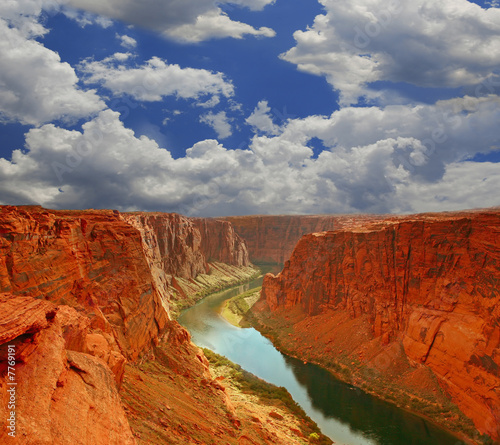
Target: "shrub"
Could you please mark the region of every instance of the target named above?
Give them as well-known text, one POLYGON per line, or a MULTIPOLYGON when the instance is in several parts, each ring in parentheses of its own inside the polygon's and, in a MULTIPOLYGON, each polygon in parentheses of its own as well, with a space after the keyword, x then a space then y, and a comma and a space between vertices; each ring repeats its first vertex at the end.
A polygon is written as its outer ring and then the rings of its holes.
POLYGON ((312 441, 318 441, 320 437, 318 433, 314 432, 309 435, 309 439, 312 441))

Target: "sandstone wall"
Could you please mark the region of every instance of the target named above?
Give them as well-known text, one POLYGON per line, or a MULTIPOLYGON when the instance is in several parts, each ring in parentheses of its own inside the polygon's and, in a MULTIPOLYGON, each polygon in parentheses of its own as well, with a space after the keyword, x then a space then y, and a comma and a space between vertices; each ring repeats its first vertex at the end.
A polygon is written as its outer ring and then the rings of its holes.
MULTIPOLYGON (((140 356, 150 353, 163 337, 164 348, 176 350, 177 344, 169 344, 173 330, 190 344, 188 332, 170 318, 171 298, 175 293, 182 298, 186 289, 196 292, 209 287, 211 278, 226 282, 254 272, 249 263, 245 244, 226 222, 194 220, 175 214, 145 213, 122 214, 108 210, 62 211, 47 210, 37 206, 0 206, 0 365, 2 397, 0 438, 6 443, 6 393, 7 347, 10 343, 16 347, 16 377, 20 383, 17 397, 18 435, 28 444, 131 444, 136 442, 124 413, 118 391, 124 377, 126 361, 137 362, 140 356), (210 261, 226 262, 211 265, 210 261)), ((197 357, 201 353, 193 344, 183 352, 194 356, 179 358, 200 367, 200 373, 206 372, 206 364, 197 357)))
POLYGON ((275 277, 269 274, 265 277, 262 293, 271 310, 299 307, 311 317, 331 311, 333 320, 337 312, 347 313, 351 320, 364 317, 369 320, 373 337, 380 337, 385 344, 400 341, 408 358, 415 366, 424 365, 434 372, 441 384, 466 415, 473 419, 478 429, 499 439, 500 411, 500 234, 500 210, 468 213, 412 216, 383 221, 373 221, 340 230, 306 235, 299 242, 282 272, 275 277))
POLYGON ((246 241, 251 261, 255 263, 275 263, 282 264, 289 258, 297 243, 303 235, 311 233, 338 229, 362 221, 376 219, 382 217, 374 215, 293 215, 265 216, 240 216, 219 218, 231 223, 236 233, 246 241))
POLYGON ((142 248, 141 235, 132 226, 121 220, 118 214, 111 211, 53 211, 35 207, 2 207, 0 215, 0 290, 16 296, 26 296, 49 301, 57 305, 70 305, 90 318, 92 329, 106 336, 115 349, 129 359, 136 359, 142 350, 156 343, 168 318, 165 304, 157 290, 142 248))

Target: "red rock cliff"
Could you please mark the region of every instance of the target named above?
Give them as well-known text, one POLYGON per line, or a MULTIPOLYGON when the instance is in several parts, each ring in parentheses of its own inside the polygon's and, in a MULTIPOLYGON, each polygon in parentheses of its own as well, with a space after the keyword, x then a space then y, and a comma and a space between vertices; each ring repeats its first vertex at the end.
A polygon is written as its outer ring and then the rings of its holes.
POLYGON ((303 215, 299 216, 291 215, 283 215, 281 216, 240 216, 220 218, 231 223, 236 233, 246 241, 251 261, 255 263, 276 263, 283 264, 290 256, 297 243, 303 235, 311 233, 338 229, 351 224, 353 219, 370 220, 381 217, 371 215, 303 215))
POLYGON ((90 327, 106 336, 113 349, 130 359, 135 359, 145 349, 156 342, 168 318, 163 302, 155 287, 148 264, 144 256, 139 232, 125 222, 114 211, 56 211, 26 207, 3 207, 0 216, 0 289, 15 296, 26 296, 49 301, 57 305, 69 305, 86 314, 90 319, 90 327))
POLYGON ((249 256, 246 243, 235 231, 231 222, 208 218, 194 218, 193 222, 200 232, 201 236, 201 250, 208 261, 215 261, 237 266, 246 266, 250 265, 249 256))
POLYGON ((250 265, 246 244, 234 231, 230 223, 222 221, 200 218, 189 218, 178 214, 139 212, 121 214, 122 219, 137 229, 141 235, 144 255, 149 265, 156 287, 162 298, 171 308, 172 300, 186 299, 188 294, 195 294, 200 291, 200 283, 193 280, 201 274, 208 274, 221 268, 212 263, 218 262, 231 266, 236 266, 234 270, 224 272, 227 276, 240 273, 239 269, 250 265))
MULTIPOLYGON (((53 211, 35 207, 2 207, 0 214, 0 288, 3 293, 0 303, 2 350, 0 358, 2 394, 7 394, 5 347, 15 345, 17 392, 17 435, 23 443, 59 444, 130 444, 135 443, 122 407, 116 384, 121 384, 127 358, 133 361, 157 343, 168 321, 168 315, 144 256, 139 232, 119 218, 116 211, 53 211)), ((2 423, 0 438, 6 444, 8 431, 2 423)), ((3 402, 0 410, 5 410, 7 404, 3 402)))
MULTIPOLYGON (((305 235, 299 242, 282 272, 275 277, 269 274, 265 277, 262 293, 272 312, 299 307, 310 317, 309 329, 314 331, 314 316, 330 322, 331 333, 338 329, 339 312, 349 315, 343 322, 347 327, 349 320, 368 319, 372 338, 380 337, 384 344, 399 342, 413 366, 424 366, 431 370, 462 412, 472 419, 479 430, 500 440, 500 288, 500 210, 389 218, 385 221, 358 223, 350 229, 305 235)), ((334 348, 335 342, 344 341, 331 335, 328 344, 334 348)), ((357 335, 346 331, 343 335, 357 335)))
MULTIPOLYGON (((175 278, 191 280, 209 271, 209 261, 215 259, 239 266, 249 265, 245 244, 234 232, 229 223, 196 221, 174 214, 121 214, 116 211, 54 211, 35 206, 0 206, 0 361, 1 417, 0 442, 6 443, 8 431, 4 424, 7 418, 7 345, 15 345, 16 378, 19 382, 17 397, 17 437, 22 437, 26 444, 131 444, 135 441, 122 407, 118 389, 123 380, 126 361, 136 362, 141 355, 147 354, 163 339, 163 347, 177 352, 175 343, 169 346, 172 331, 189 342, 189 334, 169 317, 169 304, 175 278)), ((205 372, 206 365, 196 356, 198 349, 193 344, 184 352, 196 354, 181 360, 191 362, 205 372)))

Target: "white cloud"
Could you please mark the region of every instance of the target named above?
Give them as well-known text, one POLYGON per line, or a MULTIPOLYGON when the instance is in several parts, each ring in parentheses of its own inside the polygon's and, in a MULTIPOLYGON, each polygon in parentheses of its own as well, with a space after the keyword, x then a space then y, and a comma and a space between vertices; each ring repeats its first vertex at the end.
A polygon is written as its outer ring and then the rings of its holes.
POLYGON ((498 191, 500 187, 500 169, 498 163, 486 162, 482 163, 468 162, 456 162, 447 166, 444 176, 439 182, 422 184, 416 183, 411 183, 399 189, 398 193, 401 203, 406 202, 412 203, 412 208, 419 212, 437 212, 484 207, 499 206, 498 191))
POLYGON ((500 145, 498 128, 500 99, 496 96, 481 98, 461 98, 425 106, 394 106, 383 108, 345 108, 328 116, 314 116, 287 121, 279 135, 255 136, 248 149, 229 150, 214 140, 200 141, 188 150, 183 158, 173 159, 167 147, 161 148, 156 141, 144 136, 137 137, 120 122, 118 113, 108 110, 84 125, 82 131, 69 131, 50 124, 27 132, 25 152, 15 151, 11 161, 0 159, 0 194, 3 203, 37 203, 56 208, 86 207, 175 211, 187 214, 312 213, 347 212, 407 212, 498 205, 498 187, 500 183, 500 169, 497 164, 466 161, 478 153, 491 151, 500 145), (328 149, 313 158, 313 151, 308 145, 312 138, 319 138, 328 149))
MULTIPOLYGON (((47 203, 52 202, 64 207, 82 206, 87 207, 95 204, 95 196, 102 195, 103 201, 112 207, 111 201, 113 197, 123 203, 138 197, 134 193, 135 181, 140 177, 149 178, 153 168, 156 180, 161 181, 167 174, 167 168, 172 159, 168 151, 160 149, 156 143, 146 137, 136 138, 131 130, 126 129, 118 118, 118 113, 107 110, 83 126, 83 132, 70 131, 48 124, 38 129, 29 130, 26 139, 27 155, 18 150, 13 153, 12 163, 0 159, 1 196, 15 196, 16 202, 27 202, 34 200, 47 203), (80 205, 75 203, 81 199, 80 205)), ((154 193, 160 193, 157 188, 154 193)))
POLYGON ((220 98, 218 95, 214 95, 209 99, 204 102, 203 101, 199 101, 196 105, 201 107, 204 108, 212 108, 219 104, 220 102, 220 98))
POLYGON ((276 135, 280 133, 281 129, 273 122, 272 117, 269 113, 271 110, 269 106, 267 101, 264 100, 259 102, 257 106, 252 113, 246 120, 246 123, 252 126, 253 130, 257 132, 261 132, 270 135, 276 135))
POLYGON ((42 8, 46 11, 51 12, 55 12, 59 11, 61 2, 58 0, 5 0, 0 3, 0 17, 12 23, 16 27, 21 27, 18 25, 23 24, 27 21, 31 21, 40 15, 42 8))
POLYGON ((272 0, 256 0, 255 2, 247 0, 226 1, 202 0, 164 0, 160 2, 156 0, 144 0, 140 2, 132 0, 64 0, 72 7, 131 23, 162 33, 164 36, 185 42, 199 42, 207 39, 228 37, 240 38, 244 35, 271 37, 276 33, 270 29, 265 27, 257 29, 245 23, 231 20, 229 16, 220 9, 216 4, 237 4, 248 7, 253 10, 261 10, 264 6, 273 2, 272 0))
POLYGON ((61 10, 64 15, 69 18, 75 21, 83 28, 90 25, 98 25, 103 28, 107 28, 113 25, 112 20, 102 16, 81 11, 68 7, 63 7, 61 10))
POLYGON ((100 83, 116 95, 129 94, 139 101, 161 101, 163 97, 172 95, 185 99, 197 99, 201 97, 211 96, 213 103, 217 103, 213 97, 221 95, 228 97, 234 95, 234 88, 231 82, 226 80, 222 73, 215 73, 204 69, 182 68, 176 64, 168 64, 163 60, 157 57, 153 57, 142 66, 131 67, 124 63, 130 56, 122 53, 118 53, 101 61, 88 60, 81 64, 80 69, 89 76, 85 80, 85 84, 100 83))
POLYGON ((215 130, 217 134, 219 139, 224 139, 232 135, 232 130, 231 125, 225 111, 220 112, 215 114, 210 112, 200 117, 200 122, 204 123, 210 126, 215 130))
POLYGON ((369 89, 369 84, 376 81, 406 82, 425 87, 456 87, 478 84, 487 79, 500 63, 500 10, 494 8, 486 9, 465 0, 444 0, 440 2, 429 2, 425 0, 393 0, 389 2, 381 0, 360 0, 355 3, 335 0, 320 0, 327 13, 317 16, 313 26, 304 31, 295 31, 296 46, 283 54, 282 58, 297 65, 300 70, 324 76, 333 87, 340 91, 342 105, 356 103, 359 97, 365 95, 370 97, 374 94, 369 89))
POLYGON ((219 4, 227 3, 242 6, 248 7, 250 10, 257 11, 263 10, 265 6, 269 5, 274 4, 276 0, 229 0, 231 1, 223 2, 219 2, 219 4))
POLYGON ((223 12, 219 9, 215 9, 197 17, 195 23, 191 24, 186 24, 163 31, 165 35, 176 40, 188 43, 197 43, 208 39, 230 37, 240 39, 245 35, 251 35, 263 37, 275 37, 275 31, 267 27, 262 27, 258 29, 244 23, 231 20, 228 15, 223 12))
POLYGON ((24 1, 17 5, 17 11, 9 1, 0 8, 5 15, 0 18, 0 67, 0 118, 4 121, 16 121, 26 124, 37 125, 57 119, 71 120, 88 116, 104 108, 104 104, 93 90, 84 91, 77 86, 78 79, 73 68, 67 63, 62 62, 58 54, 45 47, 35 39, 49 32, 38 22, 41 2, 24 1))
POLYGON ((133 38, 129 36, 116 34, 116 38, 117 38, 121 41, 120 43, 124 48, 131 49, 135 48, 137 45, 137 41, 133 38))

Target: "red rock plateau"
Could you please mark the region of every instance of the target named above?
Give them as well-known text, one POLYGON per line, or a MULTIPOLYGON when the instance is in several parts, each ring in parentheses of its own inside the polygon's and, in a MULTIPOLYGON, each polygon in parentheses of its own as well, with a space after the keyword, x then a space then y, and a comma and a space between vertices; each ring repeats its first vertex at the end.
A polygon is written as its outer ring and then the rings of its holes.
POLYGON ((179 294, 189 295, 238 280, 256 272, 250 265, 244 241, 235 234, 228 222, 195 220, 172 214, 140 213, 121 214, 116 211, 56 211, 34 206, 1 206, 0 211, 0 418, 0 442, 30 444, 77 444, 192 443, 264 444, 285 437, 279 427, 273 430, 264 414, 251 414, 234 407, 222 384, 211 375, 202 351, 191 343, 188 332, 171 318, 171 308, 179 294), (16 440, 9 437, 7 428, 10 375, 18 382, 15 396, 16 440), (8 374, 8 347, 15 350, 15 373, 8 374), (141 402, 156 411, 140 411, 141 402), (133 383, 136 379, 141 391, 137 392, 133 383), (144 374, 141 367, 148 365, 148 372, 144 374), (139 386, 146 378, 148 385, 139 386), (254 422, 255 415, 263 420, 254 422), (150 391, 158 385, 158 391, 150 391))
MULTIPOLYGON (((421 215, 369 220, 355 220, 337 230, 303 236, 280 274, 265 276, 260 301, 253 310, 262 327, 286 350, 299 357, 320 363, 357 385, 417 411, 425 413, 444 424, 457 429, 456 412, 440 413, 446 399, 451 399, 480 431, 500 441, 500 208, 478 211, 421 215), (436 413, 424 406, 426 401, 435 404, 436 413)), ((288 247, 277 239, 273 251, 266 251, 261 243, 266 238, 256 229, 253 243, 249 242, 251 256, 268 259, 281 257, 288 247)), ((249 220, 230 218, 239 234, 251 229, 249 220)), ((301 224, 293 223, 294 237, 301 224)), ((266 233, 284 233, 267 228, 266 233)), ((258 225, 267 219, 258 217, 258 225)))

